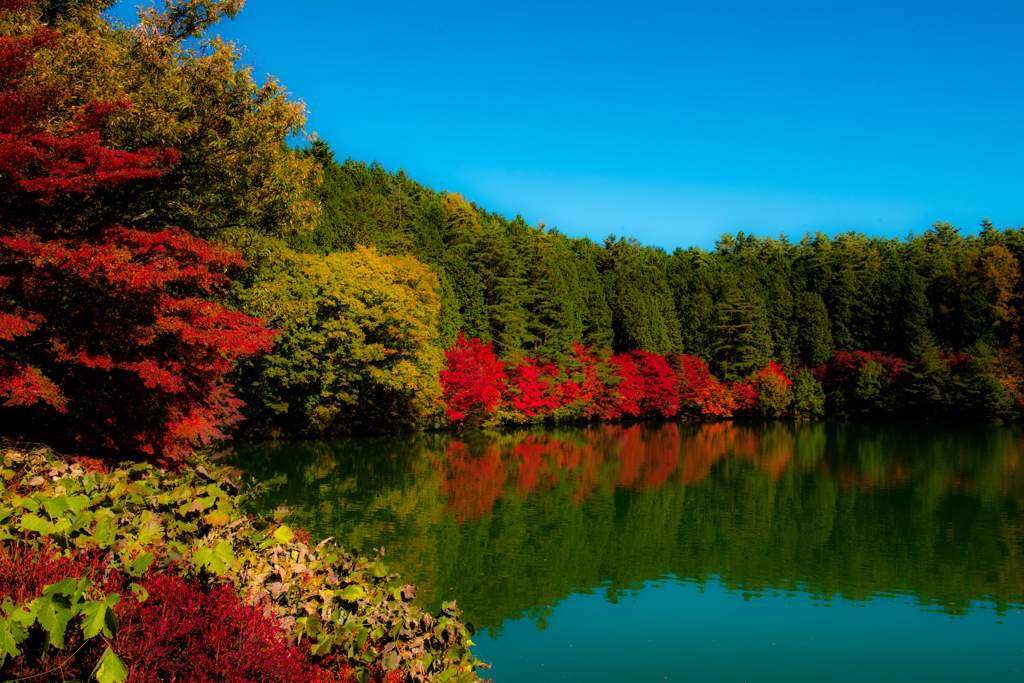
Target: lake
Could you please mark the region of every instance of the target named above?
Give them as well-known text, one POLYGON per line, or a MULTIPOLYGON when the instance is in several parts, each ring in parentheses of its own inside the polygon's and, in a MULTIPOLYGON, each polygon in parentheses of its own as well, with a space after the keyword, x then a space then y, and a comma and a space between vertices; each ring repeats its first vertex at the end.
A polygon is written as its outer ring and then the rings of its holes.
POLYGON ((499 683, 547 681, 789 681, 1022 680, 1024 671, 1024 430, 1014 425, 856 424, 812 422, 675 424, 671 422, 536 428, 511 431, 238 445, 232 462, 267 487, 260 508, 293 507, 289 522, 366 554, 383 546, 389 565, 419 587, 419 600, 432 611, 453 598, 477 630, 475 654, 494 668, 481 673, 499 683))

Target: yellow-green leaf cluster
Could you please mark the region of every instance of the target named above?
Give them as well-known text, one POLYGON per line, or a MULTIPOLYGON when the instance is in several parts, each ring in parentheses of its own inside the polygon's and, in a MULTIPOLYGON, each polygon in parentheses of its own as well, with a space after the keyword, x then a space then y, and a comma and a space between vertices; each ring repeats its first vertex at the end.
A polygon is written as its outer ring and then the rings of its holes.
POLYGON ((276 430, 294 434, 327 434, 354 431, 407 431, 432 424, 441 392, 438 377, 444 358, 438 344, 437 321, 440 309, 437 276, 413 257, 381 255, 373 248, 358 246, 351 252, 339 252, 323 257, 280 251, 275 267, 265 267, 266 279, 242 293, 245 308, 251 313, 265 317, 284 332, 272 352, 247 367, 239 384, 255 427, 271 434, 276 430))

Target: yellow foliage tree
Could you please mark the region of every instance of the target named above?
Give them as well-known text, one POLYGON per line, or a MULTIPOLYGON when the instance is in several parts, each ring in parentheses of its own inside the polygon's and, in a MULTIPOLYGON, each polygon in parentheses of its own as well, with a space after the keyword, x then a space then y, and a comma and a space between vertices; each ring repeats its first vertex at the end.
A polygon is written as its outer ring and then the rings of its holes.
POLYGON ((250 67, 241 65, 239 48, 205 32, 222 18, 234 18, 244 0, 164 0, 157 6, 141 9, 135 26, 114 24, 101 13, 112 3, 108 0, 78 0, 58 10, 59 3, 40 2, 8 17, 0 28, 6 35, 23 34, 45 22, 57 28, 62 40, 39 54, 28 86, 59 94, 62 103, 51 125, 55 130, 65 126, 89 101, 125 102, 131 105, 110 118, 103 138, 109 147, 131 151, 146 148, 175 148, 182 154, 180 163, 157 181, 122 190, 116 196, 96 195, 97 206, 116 202, 131 217, 132 227, 143 229, 181 228, 203 237, 244 245, 256 234, 279 234, 307 228, 320 208, 308 198, 319 181, 319 170, 312 158, 298 158, 284 143, 303 133, 305 106, 291 98, 273 77, 260 84, 254 80, 250 67))
POLYGON ((441 393, 438 377, 444 358, 437 341, 437 320, 440 308, 437 277, 427 266, 410 256, 384 256, 372 248, 357 246, 353 252, 341 252, 322 257, 300 254, 280 247, 275 265, 261 268, 267 279, 248 288, 242 295, 246 309, 267 317, 284 332, 273 352, 243 368, 242 396, 247 402, 253 428, 267 435, 319 435, 376 432, 409 431, 433 425, 441 393))

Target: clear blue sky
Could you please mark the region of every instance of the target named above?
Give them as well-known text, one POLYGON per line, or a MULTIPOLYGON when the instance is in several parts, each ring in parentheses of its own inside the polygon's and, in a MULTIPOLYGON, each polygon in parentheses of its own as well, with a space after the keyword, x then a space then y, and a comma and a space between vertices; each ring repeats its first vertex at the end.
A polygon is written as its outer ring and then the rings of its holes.
POLYGON ((1000 228, 1024 225, 1024 59, 1021 52, 1022 2, 613 2, 334 2, 327 0, 249 0, 241 15, 215 31, 243 45, 257 75, 272 74, 309 107, 308 129, 330 144, 340 159, 376 160, 438 190, 456 191, 490 210, 547 223, 572 236, 634 235, 647 245, 711 247, 721 233, 743 231, 763 236, 854 230, 889 237, 923 232, 935 220, 948 220, 969 234, 986 215, 1000 228))

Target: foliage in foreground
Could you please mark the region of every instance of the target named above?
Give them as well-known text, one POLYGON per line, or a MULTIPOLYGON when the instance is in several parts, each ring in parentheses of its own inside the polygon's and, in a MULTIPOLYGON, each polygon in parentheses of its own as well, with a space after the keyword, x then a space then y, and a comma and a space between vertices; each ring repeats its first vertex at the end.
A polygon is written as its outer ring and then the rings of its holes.
POLYGON ((470 653, 472 627, 461 622, 454 602, 432 616, 412 605, 416 590, 389 573, 381 554, 375 560, 353 557, 328 539, 316 545, 279 521, 243 515, 229 471, 199 462, 193 472, 169 473, 147 464, 119 467, 108 472, 89 471, 80 463, 63 461, 45 449, 5 448, 2 457, 0 503, 0 677, 51 680, 94 677, 101 682, 162 680, 365 681, 426 681, 475 680, 477 662, 470 653))
MULTIPOLYGON (((222 438, 239 419, 240 402, 224 379, 237 359, 269 349, 275 334, 259 319, 226 309, 222 302, 231 271, 245 266, 237 253, 181 229, 181 224, 145 220, 170 198, 163 191, 181 186, 183 169, 193 151, 175 149, 158 137, 117 144, 117 132, 134 106, 125 98, 85 88, 74 78, 54 78, 53 69, 63 69, 62 58, 81 64, 73 45, 85 35, 70 22, 61 22, 59 31, 42 22, 37 12, 53 3, 11 0, 0 5, 0 392, 2 433, 44 440, 65 451, 114 459, 143 459, 175 466, 198 444, 222 438)), ((118 42, 108 35, 103 47, 112 48, 118 42)))

